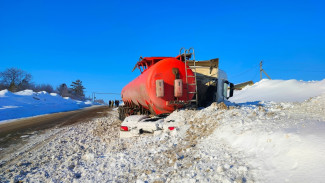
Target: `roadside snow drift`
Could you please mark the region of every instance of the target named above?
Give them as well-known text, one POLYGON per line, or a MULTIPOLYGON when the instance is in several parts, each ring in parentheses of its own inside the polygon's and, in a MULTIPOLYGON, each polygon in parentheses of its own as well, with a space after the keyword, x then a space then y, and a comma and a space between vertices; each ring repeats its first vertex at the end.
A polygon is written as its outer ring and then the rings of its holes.
POLYGON ((4 120, 14 119, 39 115, 65 111, 76 110, 85 107, 90 106, 92 102, 85 102, 73 100, 69 98, 63 98, 55 93, 48 93, 44 91, 42 92, 34 92, 31 90, 25 90, 20 92, 14 93, 9 92, 11 91, 5 90, 0 90, 0 123, 4 120))
POLYGON ((254 84, 255 85, 245 87, 243 90, 237 91, 234 92, 234 97, 230 98, 231 102, 239 103, 259 101, 265 101, 286 102, 302 102, 308 98, 317 96, 325 92, 325 79, 321 81, 312 81, 304 82, 306 81, 288 80, 273 80, 263 79, 263 80, 254 84))
POLYGON ((324 172, 325 170, 325 164, 320 162, 325 162, 325 94, 308 100, 302 103, 288 103, 260 102, 258 106, 254 105, 243 107, 229 111, 231 114, 225 117, 210 138, 217 141, 224 141, 238 151, 244 153, 249 164, 252 168, 252 172, 257 182, 276 182, 280 183, 285 182, 324 182, 325 178, 324 172))

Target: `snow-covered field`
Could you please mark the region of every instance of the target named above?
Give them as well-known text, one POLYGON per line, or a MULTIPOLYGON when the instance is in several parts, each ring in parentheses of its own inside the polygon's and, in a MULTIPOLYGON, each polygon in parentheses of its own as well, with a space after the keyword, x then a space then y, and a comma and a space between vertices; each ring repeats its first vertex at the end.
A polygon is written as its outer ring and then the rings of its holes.
POLYGON ((63 98, 56 93, 38 92, 34 92, 31 90, 25 90, 20 92, 12 93, 7 90, 0 90, 0 122, 6 122, 6 120, 28 117, 45 114, 75 110, 86 107, 90 106, 92 102, 85 102, 73 100, 69 98, 63 98))
POLYGON ((182 122, 186 125, 174 131, 165 133, 155 136, 148 135, 130 139, 119 139, 119 128, 120 122, 116 111, 109 111, 107 117, 101 118, 67 127, 51 129, 41 134, 29 136, 26 145, 11 154, 6 154, 6 149, 0 150, 2 158, 0 162, 0 182, 7 182, 20 180, 30 182, 176 182, 235 182, 239 183, 264 182, 324 182, 325 160, 325 96, 324 81, 312 82, 269 80, 264 80, 235 94, 231 102, 237 102, 236 97, 243 95, 250 99, 244 103, 244 98, 237 98, 240 104, 229 103, 229 107, 223 104, 214 104, 202 110, 182 110, 174 112, 166 118, 182 122), (303 94, 295 94, 296 90, 292 90, 292 96, 289 92, 291 87, 300 88, 305 86, 303 94), (288 102, 283 95, 290 96, 290 101, 303 101, 301 102, 288 102), (262 91, 263 87, 270 87, 262 91), (264 101, 259 101, 262 96, 264 101))

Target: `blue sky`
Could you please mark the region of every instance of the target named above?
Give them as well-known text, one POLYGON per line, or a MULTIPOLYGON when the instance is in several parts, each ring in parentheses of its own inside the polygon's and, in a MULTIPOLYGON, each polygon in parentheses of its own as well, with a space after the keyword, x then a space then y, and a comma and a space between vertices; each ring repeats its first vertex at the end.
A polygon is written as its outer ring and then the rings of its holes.
MULTIPOLYGON (((47 83, 57 86, 62 83, 68 84, 77 79, 83 80, 88 97, 93 92, 110 92, 119 93, 124 86, 138 75, 139 71, 131 72, 139 56, 176 56, 181 47, 194 47, 196 51, 196 59, 201 60, 216 58, 220 58, 220 68, 228 72, 228 79, 235 83, 252 80, 256 83, 259 79, 259 61, 263 59, 266 72, 274 79, 320 80, 325 78, 325 1, 203 1, 89 1, 41 1, 19 0, 0 0, 0 72, 10 67, 17 67, 32 73, 34 83, 47 83)), ((118 94, 109 98, 119 98, 118 94)))

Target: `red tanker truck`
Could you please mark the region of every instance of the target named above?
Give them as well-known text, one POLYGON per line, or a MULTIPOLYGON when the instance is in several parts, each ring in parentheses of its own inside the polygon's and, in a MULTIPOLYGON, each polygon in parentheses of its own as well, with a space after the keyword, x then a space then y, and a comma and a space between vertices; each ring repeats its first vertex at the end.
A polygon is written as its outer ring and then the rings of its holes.
POLYGON ((119 116, 121 120, 130 115, 143 114, 161 115, 170 113, 177 109, 187 107, 199 107, 208 105, 215 101, 221 102, 221 101, 232 96, 232 84, 228 82, 225 73, 218 68, 219 59, 213 59, 205 61, 196 61, 193 48, 187 50, 181 49, 180 54, 175 57, 140 57, 133 70, 137 68, 140 70, 141 74, 122 89, 121 95, 124 105, 119 108, 119 116), (227 97, 227 92, 229 85, 231 89, 227 97))

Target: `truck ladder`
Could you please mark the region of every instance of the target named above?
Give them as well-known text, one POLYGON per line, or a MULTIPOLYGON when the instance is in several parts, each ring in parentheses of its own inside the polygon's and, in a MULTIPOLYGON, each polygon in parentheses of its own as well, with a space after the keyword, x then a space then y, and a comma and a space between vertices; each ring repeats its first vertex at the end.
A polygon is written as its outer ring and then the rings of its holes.
POLYGON ((183 48, 181 48, 180 53, 180 55, 184 54, 184 60, 183 60, 185 64, 185 73, 187 88, 187 98, 188 96, 189 98, 189 94, 194 94, 194 98, 192 99, 188 99, 190 107, 194 105, 197 109, 198 105, 198 98, 197 81, 196 68, 195 53, 194 48, 190 48, 187 50, 183 48), (194 74, 194 76, 189 76, 188 74, 188 70, 191 70, 190 66, 188 66, 188 62, 191 61, 193 62, 194 74), (189 86, 194 85, 195 85, 195 91, 190 93, 189 88, 189 86), (194 83, 189 83, 189 79, 187 79, 191 77, 194 77, 194 83), (187 59, 187 55, 193 55, 193 60, 191 60, 187 59))

